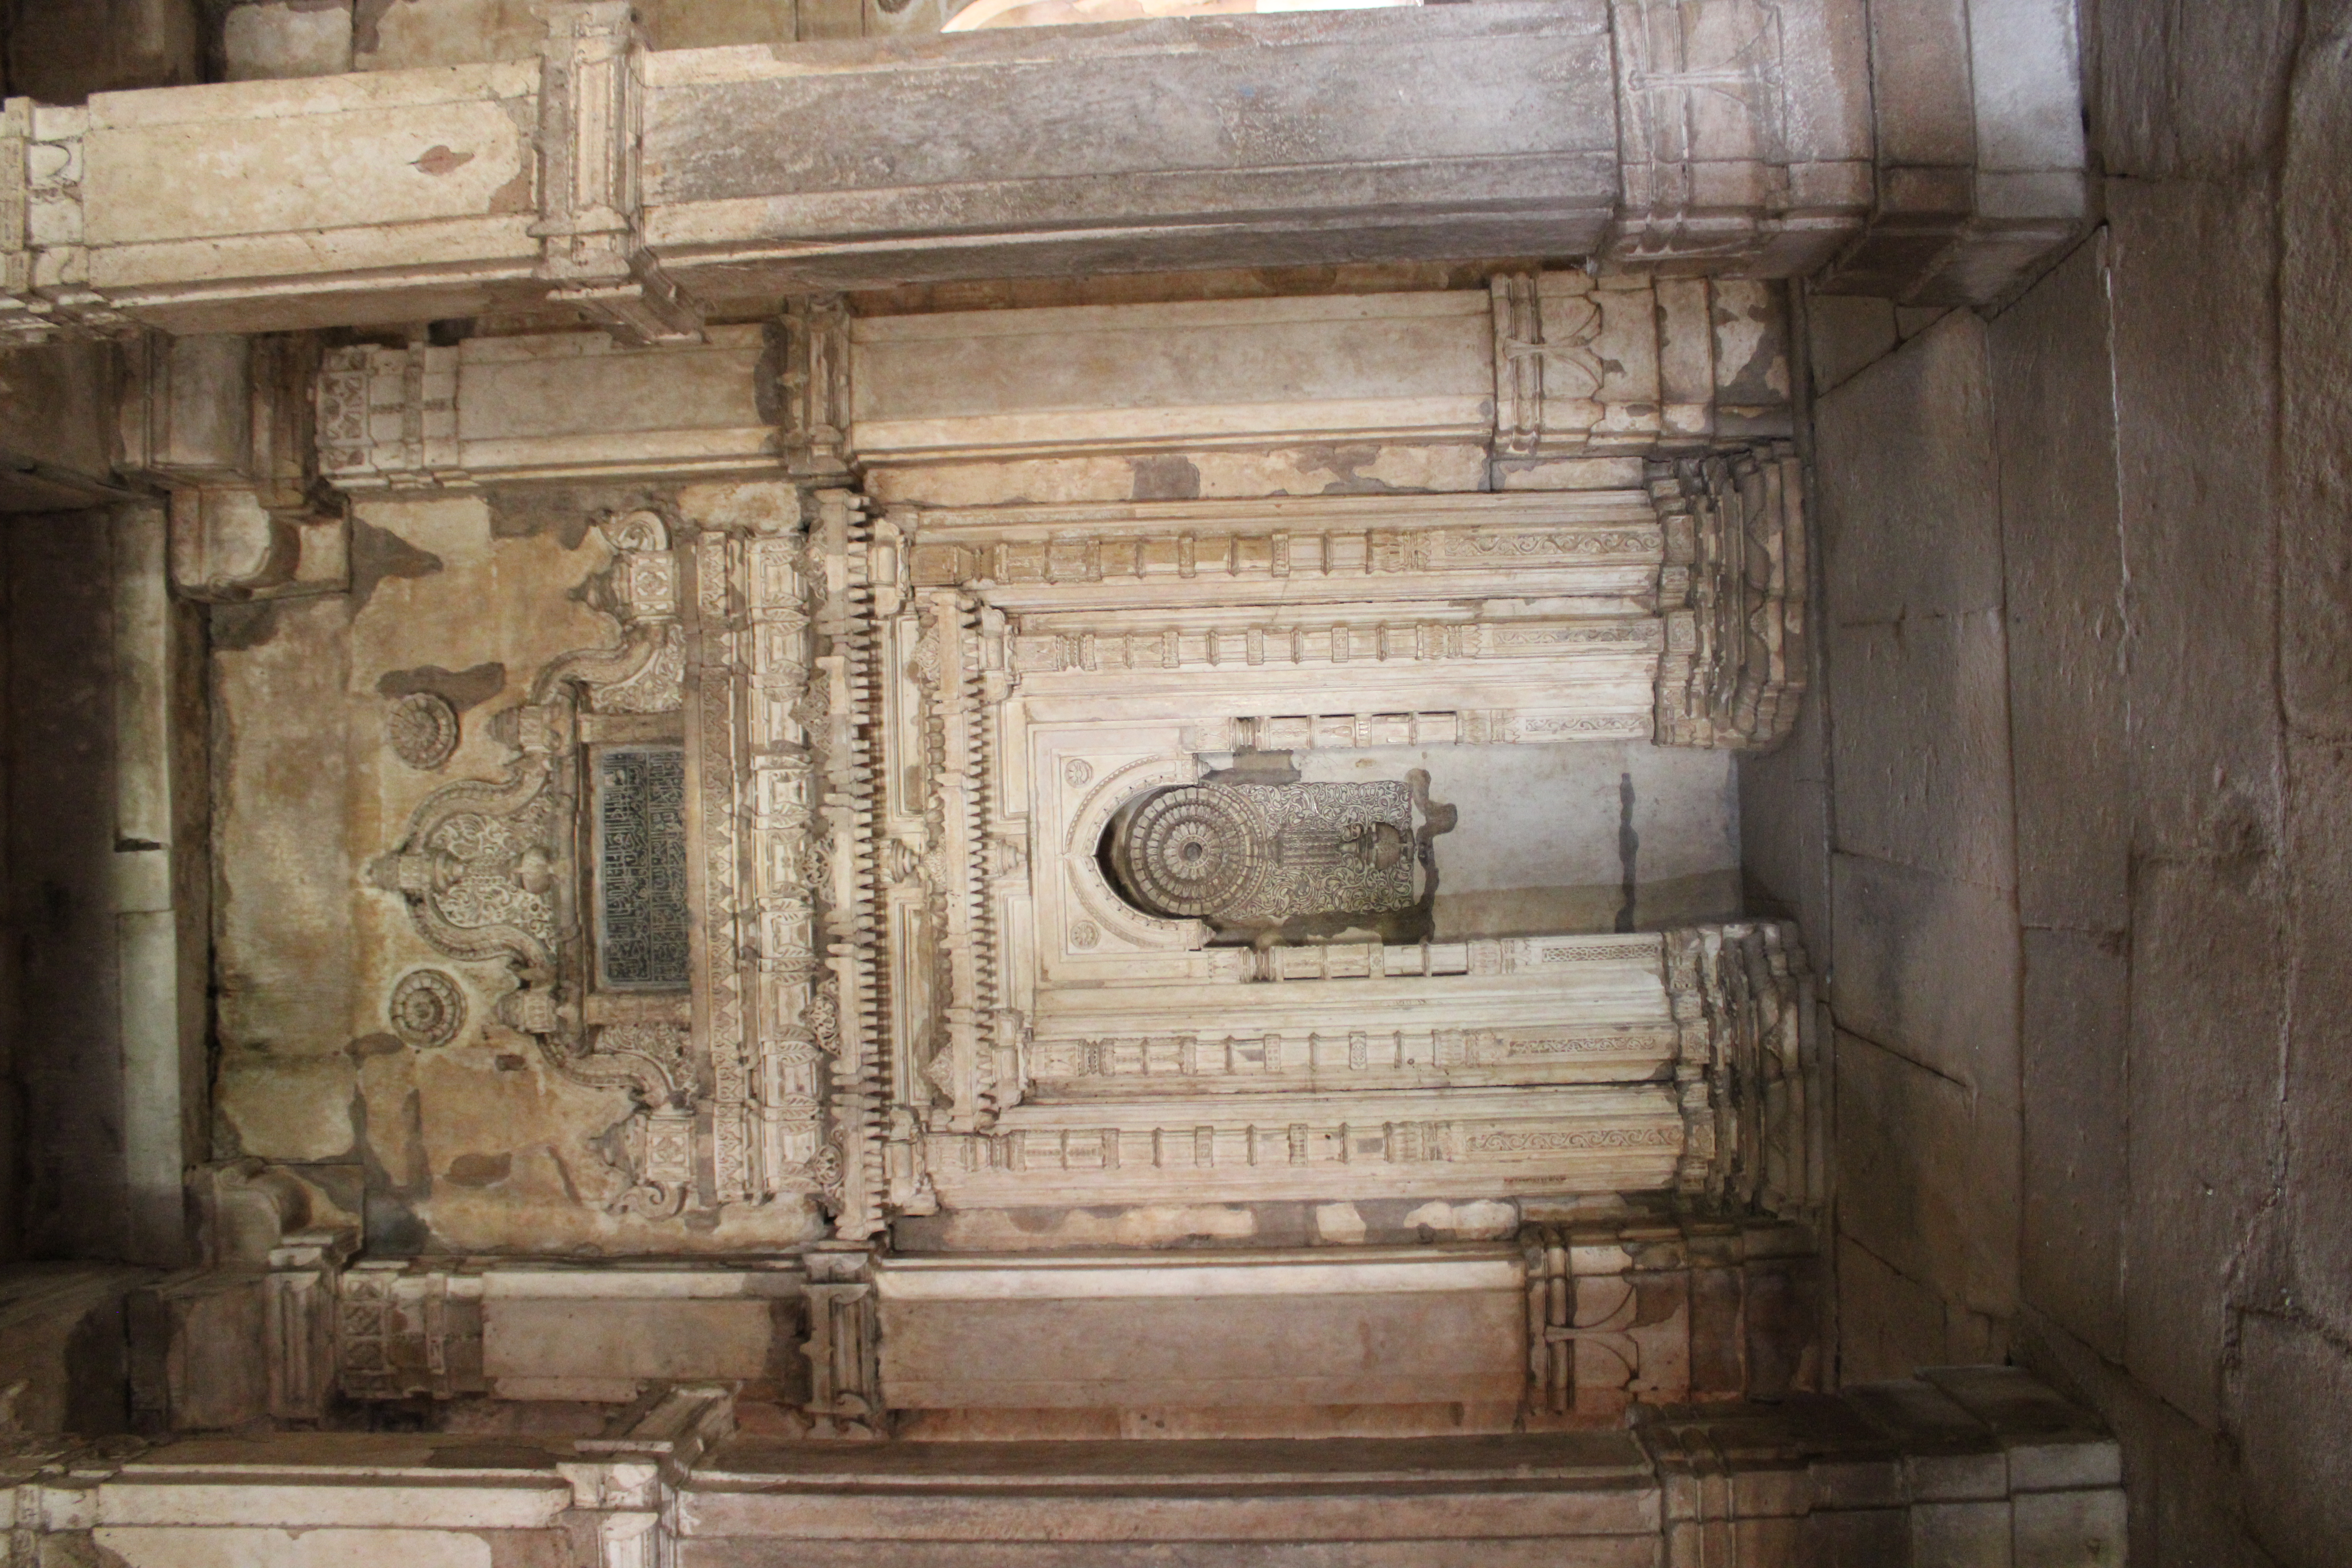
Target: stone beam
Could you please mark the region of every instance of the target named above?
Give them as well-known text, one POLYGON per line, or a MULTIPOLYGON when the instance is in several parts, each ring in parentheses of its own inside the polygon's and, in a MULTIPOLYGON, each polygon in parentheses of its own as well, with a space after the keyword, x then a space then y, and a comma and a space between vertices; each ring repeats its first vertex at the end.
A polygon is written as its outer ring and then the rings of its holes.
MULTIPOLYGON (((0 1521, 25 1561, 386 1564, 509 1562, 702 1568, 775 1558, 818 1565, 971 1561, 981 1541, 988 1561, 1013 1564, 1175 1558, 1213 1568, 1297 1557, 1427 1563, 1444 1541, 1483 1562, 1705 1564, 1735 1560, 1766 1568, 1831 1563, 2120 1563, 2125 1514, 2116 1446, 2085 1415, 2020 1371, 1954 1367, 1785 1405, 1696 1407, 1619 1430, 1357 1441, 817 1443, 782 1441, 740 1431, 725 1387, 681 1385, 610 1438, 342 1432, 183 1438, 146 1451, 17 1436, 0 1449, 0 1521)), ((1429 1354, 1428 1337, 1405 1334, 1401 1363, 1429 1354)))
POLYGON ((1476 5, 1204 18, 838 43, 648 52, 622 0, 555 5, 541 60, 99 94, 83 109, 10 100, 0 112, 0 329, 19 340, 154 326, 174 333, 284 331, 567 308, 632 343, 693 340, 709 312, 765 308, 779 295, 909 281, 1507 256, 1590 257, 1669 275, 1799 277, 1834 261, 1838 286, 1942 302, 1995 299, 2082 221, 2084 187, 2070 9, 2056 0, 1971 0, 1969 26, 1933 30, 1899 6, 1856 0, 1486 0, 1476 5))

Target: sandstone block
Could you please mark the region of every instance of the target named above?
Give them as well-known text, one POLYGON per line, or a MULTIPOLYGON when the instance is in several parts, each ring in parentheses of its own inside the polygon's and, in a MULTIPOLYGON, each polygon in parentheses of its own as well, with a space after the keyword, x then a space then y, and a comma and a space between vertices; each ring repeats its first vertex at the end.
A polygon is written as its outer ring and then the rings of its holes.
POLYGON ((1984 323, 1971 312, 1957 312, 1822 397, 1816 407, 1816 435, 1829 622, 1832 626, 1994 609, 2002 603, 1998 477, 1984 323))
POLYGON ((2004 1086, 2016 1072, 2018 934, 2011 908, 1998 892, 1861 856, 1841 853, 1832 858, 1836 982, 1833 1003, 1843 1024, 1954 1080, 2013 1104, 2014 1089, 2004 1086))
POLYGON ((2020 919, 2026 924, 2109 933, 2126 925, 2129 815, 2124 738, 2127 622, 2125 575, 2114 481, 2115 410, 2108 352, 2106 241, 2089 240, 1991 327, 1990 340, 1999 429, 2001 535, 2006 586, 2010 717, 2015 779, 2020 919))
POLYGON ((2111 940, 2074 931, 2028 930, 2021 933, 2022 1189, 2021 1285, 2025 1300, 2105 1355, 2119 1359, 2123 1343, 2121 1245, 2127 1205, 2127 1065, 2130 977, 2127 955, 2111 940))

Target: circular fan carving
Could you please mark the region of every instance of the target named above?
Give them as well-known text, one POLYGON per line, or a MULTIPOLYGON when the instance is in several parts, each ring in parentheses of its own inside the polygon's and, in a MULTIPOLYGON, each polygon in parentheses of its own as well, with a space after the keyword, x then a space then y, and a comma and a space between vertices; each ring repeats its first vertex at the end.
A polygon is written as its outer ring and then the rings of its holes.
POLYGON ((436 693, 419 692, 404 697, 392 709, 387 722, 389 742, 396 755, 412 767, 427 772, 440 767, 452 755, 459 738, 459 721, 453 705, 436 693))
POLYGON ((409 1045, 426 1048, 448 1044, 462 1027, 466 1014, 465 997, 452 976, 441 971, 427 969, 409 973, 395 984, 388 1007, 389 1020, 396 1035, 409 1045))
POLYGON ((1245 896, 1262 870, 1262 834, 1252 812, 1233 792, 1196 784, 1158 790, 1121 813, 1114 827, 1112 852, 1115 868, 1143 908, 1167 918, 1202 918, 1233 904, 1245 896))

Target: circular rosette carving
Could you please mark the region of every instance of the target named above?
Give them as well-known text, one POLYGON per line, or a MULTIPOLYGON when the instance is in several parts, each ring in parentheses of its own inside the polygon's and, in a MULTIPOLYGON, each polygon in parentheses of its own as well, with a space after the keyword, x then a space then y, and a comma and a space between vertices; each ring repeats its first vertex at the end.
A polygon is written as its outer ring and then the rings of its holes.
POLYGON ((414 1047, 432 1047, 448 1045, 463 1026, 467 1010, 463 994, 451 975, 438 970, 424 969, 406 973, 395 985, 387 1007, 390 1025, 403 1041, 414 1047))
POLYGON ((1164 918, 1208 918, 1247 899, 1265 871, 1266 834, 1253 806, 1234 792, 1203 785, 1182 785, 1154 791, 1119 811, 1111 824, 1110 859, 1120 882, 1141 909, 1164 918))
POLYGON ((440 695, 419 691, 404 697, 393 706, 387 720, 388 741, 394 752, 405 764, 422 771, 436 770, 447 761, 458 742, 460 731, 458 717, 453 706, 440 695))

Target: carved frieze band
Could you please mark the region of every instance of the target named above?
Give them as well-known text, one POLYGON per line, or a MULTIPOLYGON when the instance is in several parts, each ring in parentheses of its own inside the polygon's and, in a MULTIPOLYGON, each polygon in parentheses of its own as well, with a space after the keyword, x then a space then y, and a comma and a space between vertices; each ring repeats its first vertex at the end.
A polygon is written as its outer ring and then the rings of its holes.
POLYGON ((984 666, 1027 692, 1116 690, 1134 701, 1163 689, 1193 719, 1187 742, 1198 751, 1388 744, 1537 742, 1649 735, 1662 744, 1764 750, 1792 728, 1806 683, 1808 530, 1802 465, 1787 441, 1650 460, 1645 525, 1566 517, 1549 525, 1477 526, 1456 497, 1431 502, 1429 528, 1212 530, 1127 524, 1093 531, 945 527, 928 533, 911 510, 898 525, 912 589, 958 589, 1011 607, 1001 639, 976 650, 984 666), (1265 698, 1297 689, 1301 675, 1344 666, 1378 708, 1334 715, 1265 705, 1265 698), (1457 573, 1478 574, 1477 592, 1568 600, 1592 611, 1574 617, 1464 612, 1457 573), (1494 679, 1555 693, 1543 707, 1444 706, 1433 695, 1492 691, 1494 679), (1338 574, 1357 598, 1341 615, 1286 603, 1297 585, 1328 584, 1338 574), (1214 584, 1225 597, 1189 611, 1170 605, 1169 595, 1214 584), (1636 675, 1645 690, 1634 700, 1622 683, 1636 675), (1475 673, 1507 662, 1518 672, 1475 673))
POLYGON ((1506 475, 1515 460, 1688 450, 1717 441, 1789 435, 1789 378, 1780 295, 1771 284, 1730 279, 1655 277, 1645 273, 1553 271, 1499 275, 1492 279, 1496 416, 1494 456, 1506 475))

